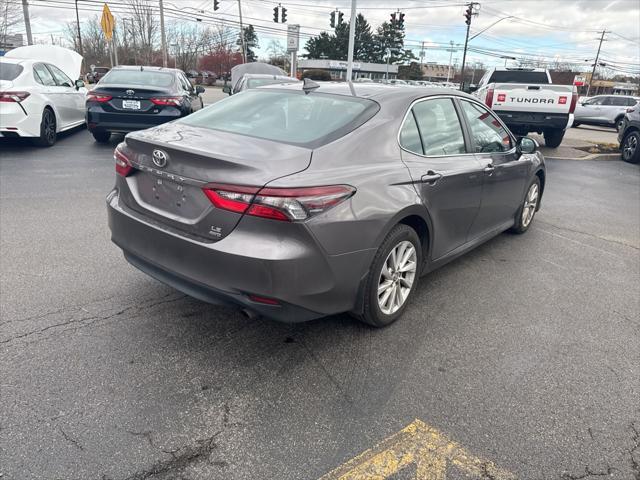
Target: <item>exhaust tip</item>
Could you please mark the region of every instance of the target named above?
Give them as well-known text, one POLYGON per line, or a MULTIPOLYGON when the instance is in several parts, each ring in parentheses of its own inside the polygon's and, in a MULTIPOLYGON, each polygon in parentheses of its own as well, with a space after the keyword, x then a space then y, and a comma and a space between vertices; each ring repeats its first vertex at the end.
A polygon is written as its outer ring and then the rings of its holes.
POLYGON ((246 308, 242 308, 244 309, 241 309, 241 312, 245 318, 252 320, 258 320, 261 316, 261 315, 254 311, 246 308))

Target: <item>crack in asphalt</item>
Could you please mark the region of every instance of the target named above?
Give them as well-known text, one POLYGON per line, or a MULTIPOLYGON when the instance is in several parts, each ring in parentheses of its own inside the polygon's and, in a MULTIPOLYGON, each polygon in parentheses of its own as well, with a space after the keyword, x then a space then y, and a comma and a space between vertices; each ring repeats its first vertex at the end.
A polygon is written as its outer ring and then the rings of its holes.
POLYGON ((632 248, 636 250, 640 250, 640 247, 625 242, 604 237, 588 232, 572 229, 564 226, 560 226, 553 223, 537 219, 538 222, 547 225, 566 231, 580 234, 601 240, 606 242, 613 243, 624 246, 632 248))
POLYGON ((68 434, 60 427, 58 427, 58 429, 66 440, 77 448, 83 452, 84 448, 80 442, 76 439, 75 439, 68 434))
POLYGON ((634 444, 629 450, 630 460, 632 471, 634 475, 635 480, 640 480, 640 458, 636 459, 636 453, 640 457, 640 431, 638 427, 636 427, 635 422, 631 422, 630 427, 631 431, 633 432, 632 441, 634 444))
MULTIPOLYGON (((62 330, 65 331, 74 331, 94 324, 94 322, 108 320, 120 316, 130 311, 136 311, 130 318, 134 318, 145 310, 151 308, 164 304, 171 303, 187 297, 187 295, 181 295, 179 297, 167 300, 154 301, 150 303, 141 305, 130 305, 115 312, 107 315, 93 315, 69 320, 26 332, 1 341, 0 344, 8 344, 24 338, 43 333, 49 330, 75 324, 81 324, 80 327, 62 330)), ((173 294, 173 292, 163 297, 163 299, 173 294)))
POLYGON ((617 470, 607 465, 606 471, 595 471, 591 470, 589 466, 585 466, 584 474, 575 474, 577 475, 566 473, 562 474, 561 479, 564 480, 579 480, 586 479, 590 477, 608 476, 612 474, 612 473, 617 470))
MULTIPOLYGON (((222 432, 219 431, 209 437, 196 440, 195 445, 188 445, 172 451, 168 451, 162 450, 163 453, 171 455, 171 459, 161 460, 153 464, 150 468, 136 472, 122 480, 146 480, 158 475, 162 475, 182 469, 193 463, 206 460, 209 456, 217 447, 217 445, 214 440, 222 432)), ((222 462, 214 462, 213 464, 217 466, 222 466, 222 462)))

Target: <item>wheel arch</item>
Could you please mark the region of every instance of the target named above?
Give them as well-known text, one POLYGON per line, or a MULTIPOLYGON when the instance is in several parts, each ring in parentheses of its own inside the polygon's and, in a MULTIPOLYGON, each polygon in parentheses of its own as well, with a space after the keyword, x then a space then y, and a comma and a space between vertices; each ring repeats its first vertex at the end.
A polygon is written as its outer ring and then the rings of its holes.
POLYGON ((52 111, 54 115, 56 123, 56 133, 59 133, 62 126, 61 118, 57 110, 53 104, 49 102, 46 102, 43 106, 42 110, 41 117, 44 112, 45 109, 48 109, 52 111))
POLYGON ((407 207, 398 212, 388 221, 381 233, 376 240, 376 247, 378 248, 392 229, 399 224, 404 224, 414 229, 418 235, 422 248, 423 264, 430 258, 431 247, 433 238, 433 227, 431 218, 426 208, 422 205, 415 204, 407 207))

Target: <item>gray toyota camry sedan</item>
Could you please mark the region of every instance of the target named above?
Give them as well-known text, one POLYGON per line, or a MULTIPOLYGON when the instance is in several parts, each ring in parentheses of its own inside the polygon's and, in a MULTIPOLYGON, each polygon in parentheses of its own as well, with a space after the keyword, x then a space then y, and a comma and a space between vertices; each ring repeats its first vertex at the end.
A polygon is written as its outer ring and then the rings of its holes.
POLYGON ((116 183, 107 200, 112 239, 132 265, 168 285, 207 302, 237 305, 249 314, 290 322, 299 322, 345 311, 374 326, 386 326, 401 316, 415 292, 420 277, 504 231, 526 232, 539 208, 545 182, 545 161, 532 138, 515 139, 498 117, 472 96, 450 90, 362 84, 307 83, 264 87, 237 94, 182 119, 143 131, 130 133, 115 151, 116 183))

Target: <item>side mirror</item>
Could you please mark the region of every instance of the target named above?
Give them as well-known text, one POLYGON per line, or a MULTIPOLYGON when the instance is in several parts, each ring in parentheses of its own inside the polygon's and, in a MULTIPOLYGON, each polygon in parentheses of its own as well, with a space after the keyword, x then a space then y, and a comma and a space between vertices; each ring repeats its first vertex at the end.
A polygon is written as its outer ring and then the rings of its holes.
POLYGON ((224 85, 222 89, 223 93, 227 93, 227 94, 231 95, 231 87, 228 85, 224 85))
POLYGON ((521 154, 532 154, 536 152, 539 146, 537 142, 533 139, 525 136, 520 138, 517 143, 517 147, 521 154))
POLYGON ((85 87, 85 82, 79 79, 75 81, 75 86, 76 90, 80 90, 78 89, 85 87))
POLYGON ((196 92, 197 94, 201 94, 205 92, 205 88, 203 86, 199 85, 197 86, 196 87, 196 92))

